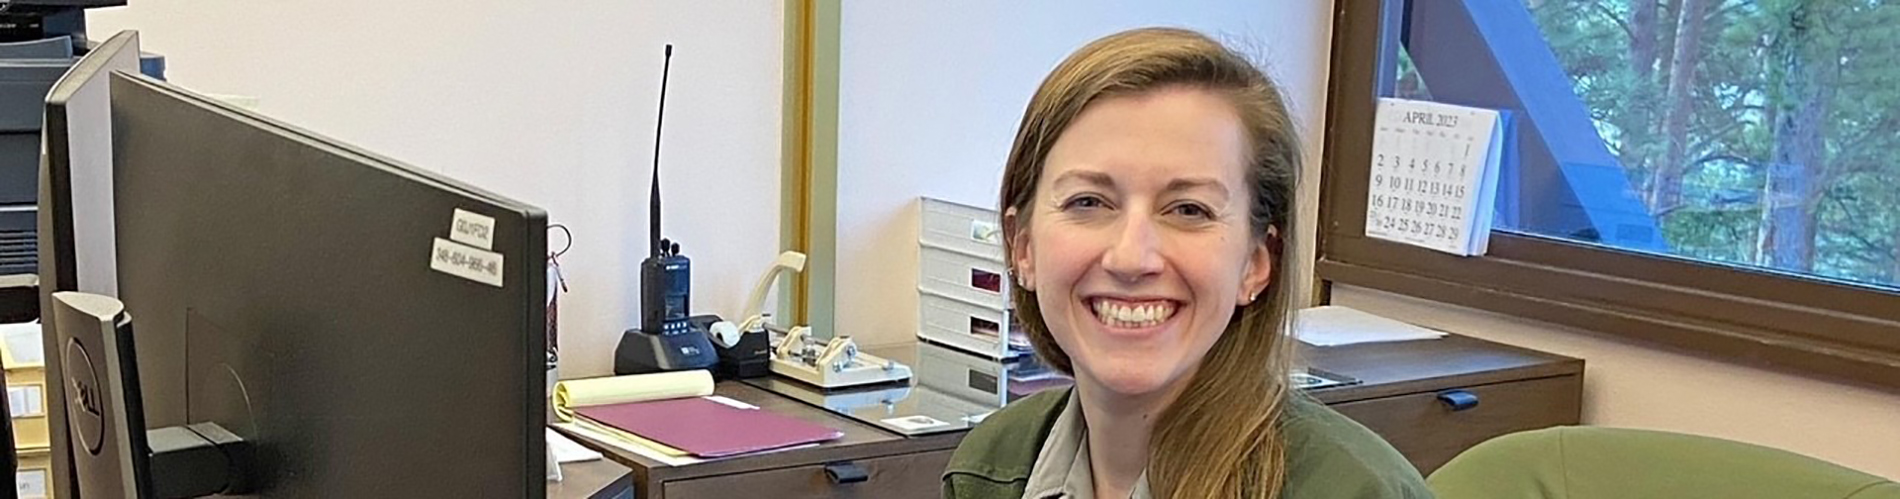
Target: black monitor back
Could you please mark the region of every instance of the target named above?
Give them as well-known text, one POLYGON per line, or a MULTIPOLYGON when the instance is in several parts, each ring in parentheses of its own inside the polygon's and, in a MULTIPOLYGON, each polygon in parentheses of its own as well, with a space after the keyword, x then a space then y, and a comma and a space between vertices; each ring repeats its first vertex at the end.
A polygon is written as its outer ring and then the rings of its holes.
POLYGON ((120 297, 140 324, 138 354, 150 426, 216 422, 257 446, 255 483, 263 497, 540 497, 544 495, 545 297, 546 216, 541 210, 296 129, 145 77, 118 73, 111 83, 120 297), (499 287, 436 270, 436 240, 449 237, 453 212, 459 208, 494 218, 493 252, 502 258, 499 287))

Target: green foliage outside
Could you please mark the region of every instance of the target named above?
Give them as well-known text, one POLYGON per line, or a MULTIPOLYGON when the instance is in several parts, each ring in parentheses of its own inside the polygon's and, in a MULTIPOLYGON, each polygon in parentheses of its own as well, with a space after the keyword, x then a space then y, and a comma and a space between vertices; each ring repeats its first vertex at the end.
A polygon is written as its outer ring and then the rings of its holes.
MULTIPOLYGON (((1626 169, 1677 255, 1883 286, 1900 286, 1900 0, 1528 0, 1533 15, 1595 121, 1600 136, 1626 169)), ((1417 76, 1401 66, 1400 95, 1428 93, 1417 76)))

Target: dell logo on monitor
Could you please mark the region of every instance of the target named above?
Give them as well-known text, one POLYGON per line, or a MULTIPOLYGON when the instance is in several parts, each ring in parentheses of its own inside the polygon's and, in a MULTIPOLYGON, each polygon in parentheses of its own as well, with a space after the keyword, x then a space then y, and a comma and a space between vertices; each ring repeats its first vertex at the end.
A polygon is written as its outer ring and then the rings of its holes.
POLYGON ((72 388, 67 398, 69 402, 69 423, 71 430, 89 454, 98 455, 102 449, 104 425, 104 410, 93 363, 83 344, 75 338, 68 342, 63 355, 63 369, 67 385, 72 388))

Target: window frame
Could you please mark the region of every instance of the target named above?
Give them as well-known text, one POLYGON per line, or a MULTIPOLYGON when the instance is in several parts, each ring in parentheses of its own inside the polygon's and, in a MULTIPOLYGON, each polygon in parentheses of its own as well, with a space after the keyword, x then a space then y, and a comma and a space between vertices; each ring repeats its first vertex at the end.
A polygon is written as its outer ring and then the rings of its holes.
POLYGON ((1900 293, 1798 275, 1650 255, 1572 241, 1500 231, 1493 233, 1486 256, 1460 257, 1364 236, 1364 228, 1377 95, 1392 95, 1407 0, 1355 0, 1335 3, 1322 163, 1318 260, 1315 268, 1323 300, 1329 301, 1331 286, 1341 284, 1386 291, 1642 341, 1753 366, 1796 372, 1890 390, 1900 390, 1900 293))

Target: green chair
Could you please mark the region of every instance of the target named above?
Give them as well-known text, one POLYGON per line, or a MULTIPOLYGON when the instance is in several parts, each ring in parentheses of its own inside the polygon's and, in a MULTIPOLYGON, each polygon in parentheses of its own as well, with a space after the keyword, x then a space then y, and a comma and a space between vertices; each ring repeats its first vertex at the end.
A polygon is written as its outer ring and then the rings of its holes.
POLYGON ((1507 435, 1489 440, 1462 453, 1429 476, 1428 485, 1440 499, 1637 499, 1641 498, 1804 499, 1900 499, 1900 483, 1790 452, 1721 439, 1655 431, 1590 427, 1558 427, 1507 435))

